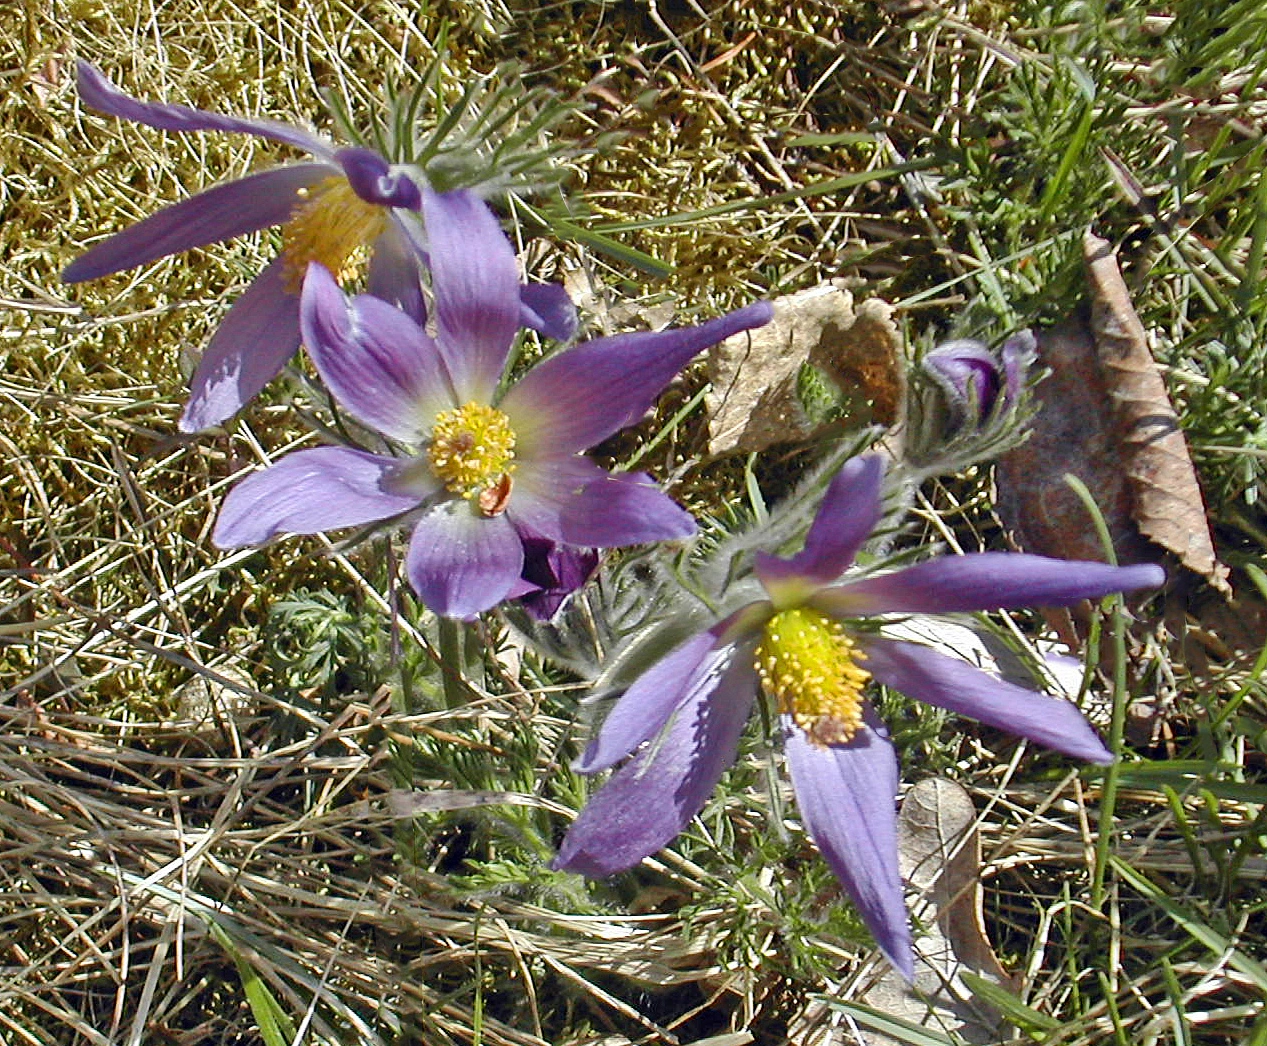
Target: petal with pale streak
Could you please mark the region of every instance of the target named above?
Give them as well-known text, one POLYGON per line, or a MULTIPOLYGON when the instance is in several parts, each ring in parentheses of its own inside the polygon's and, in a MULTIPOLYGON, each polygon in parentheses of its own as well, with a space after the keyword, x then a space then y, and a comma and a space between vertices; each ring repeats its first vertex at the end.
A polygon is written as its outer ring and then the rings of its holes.
POLYGON ((397 440, 420 445, 437 412, 454 406, 440 357, 431 338, 401 310, 375 297, 363 294, 349 300, 326 268, 315 261, 309 265, 301 296, 300 325, 304 343, 324 382, 342 406, 362 422, 397 440))
POLYGON ((990 552, 962 555, 946 555, 890 573, 875 575, 820 591, 813 598, 814 605, 836 617, 886 613, 950 613, 1039 606, 1067 606, 1086 598, 1098 598, 1111 593, 1156 587, 1166 580, 1162 568, 1153 564, 1116 567, 1096 562, 1072 561, 1018 553, 990 552))
POLYGON ((350 448, 329 446, 294 452, 238 483, 224 499, 213 535, 213 542, 222 549, 262 544, 281 533, 310 534, 378 521, 415 508, 418 499, 389 493, 383 486, 399 462, 350 448))
POLYGON ((388 208, 399 208, 417 211, 421 206, 421 193, 413 179, 399 169, 394 170, 380 154, 364 147, 341 148, 335 155, 335 160, 339 163, 355 193, 366 202, 388 208))
POLYGON ((208 189, 188 199, 162 209, 89 249, 67 267, 62 276, 67 283, 81 282, 142 265, 173 254, 284 223, 301 200, 297 193, 335 173, 325 164, 300 164, 267 170, 208 189))
POLYGON ((277 258, 268 265, 229 309, 203 353, 191 382, 190 398, 179 423, 180 430, 189 433, 198 432, 218 424, 231 417, 277 375, 297 350, 300 342, 299 297, 286 291, 283 273, 283 259, 277 258))
POLYGON ((769 302, 759 302, 697 326, 658 332, 631 333, 593 340, 553 356, 531 370, 506 395, 502 403, 525 446, 562 453, 583 451, 641 418, 674 376, 704 349, 736 333, 765 325, 773 315, 769 302))
POLYGON ((545 460, 522 460, 515 477, 509 512, 513 519, 546 537, 572 545, 605 548, 685 538, 696 532, 693 518, 663 493, 649 477, 641 473, 612 474, 580 456, 545 460))
POLYGON ((708 630, 687 639, 640 676, 617 701, 583 755, 573 765, 578 772, 592 773, 608 769, 658 733, 679 705, 690 700, 695 691, 710 692, 715 689, 732 656, 733 646, 718 647, 715 636, 708 630))
POLYGON ((1104 765, 1113 761, 1113 757, 1077 707, 1068 701, 1006 682, 961 660, 917 644, 871 638, 865 641, 866 667, 878 681, 917 700, 953 711, 1014 735, 1021 736, 1071 756, 1104 765))
POLYGON ((913 979, 913 957, 910 932, 898 864, 896 797, 898 785, 897 761, 886 731, 868 710, 868 721, 848 745, 817 746, 787 715, 782 717, 786 758, 805 828, 860 913, 885 957, 909 981, 913 979))
POLYGON ((436 614, 464 620, 472 619, 505 599, 519 582, 523 561, 523 550, 518 534, 506 516, 480 517, 466 500, 455 497, 434 505, 417 523, 408 550, 406 568, 410 582, 424 603, 436 614))
POLYGON ((423 208, 434 297, 438 344, 450 371, 460 402, 490 403, 499 381, 520 320, 520 294, 517 265, 512 247, 490 208, 470 191, 460 190, 441 195, 427 188, 423 194, 423 208))
POLYGON ((621 769, 588 801, 565 838, 553 867, 600 878, 629 868, 671 842, 700 811, 726 768, 735 761, 740 736, 755 700, 756 685, 750 647, 738 649, 727 671, 717 680, 715 689, 700 686, 688 692, 661 734, 621 769))

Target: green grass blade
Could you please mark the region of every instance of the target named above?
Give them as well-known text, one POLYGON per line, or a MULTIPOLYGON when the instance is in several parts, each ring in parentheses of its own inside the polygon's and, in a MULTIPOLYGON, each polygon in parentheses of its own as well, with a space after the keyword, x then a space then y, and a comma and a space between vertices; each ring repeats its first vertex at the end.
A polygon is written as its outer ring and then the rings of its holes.
POLYGON ((964 982, 974 996, 988 1003, 1000 1011, 1006 1019, 1037 1040, 1062 1028, 1060 1021, 1026 1004, 1011 992, 998 984, 965 970, 961 974, 964 982))
POLYGON ((1111 857, 1111 863, 1115 873, 1137 892, 1151 900, 1196 941, 1215 953, 1227 956, 1227 963, 1251 981, 1261 991, 1267 995, 1267 968, 1249 956, 1232 947, 1228 939, 1207 925, 1185 907, 1172 899, 1148 879, 1117 857, 1111 857))

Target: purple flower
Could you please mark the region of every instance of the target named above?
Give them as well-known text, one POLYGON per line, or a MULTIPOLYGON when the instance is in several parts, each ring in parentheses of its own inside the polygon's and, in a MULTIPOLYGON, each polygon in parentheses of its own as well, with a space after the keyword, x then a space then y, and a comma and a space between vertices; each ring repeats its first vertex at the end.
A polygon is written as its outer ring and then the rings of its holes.
POLYGON ((323 266, 311 264, 299 306, 303 339, 327 388, 351 415, 414 453, 397 458, 334 445, 296 452, 238 484, 224 502, 213 538, 221 548, 263 543, 280 532, 309 533, 375 522, 408 512, 415 523, 405 566, 414 589, 434 613, 469 619, 511 595, 523 594, 524 539, 598 548, 681 538, 694 532, 694 522, 643 474, 609 474, 580 453, 641 417, 670 380, 698 351, 731 335, 769 322, 771 305, 760 302, 693 328, 601 338, 547 358, 503 393, 499 385, 520 317, 516 262, 512 247, 489 208, 467 190, 440 195, 425 189, 422 205, 429 242, 435 338, 403 311, 367 294, 349 300, 323 266))
MULTIPOLYGON (((275 377, 300 346, 299 291, 310 261, 319 261, 337 275, 352 270, 367 253, 369 292, 422 316, 418 255, 403 213, 420 208, 420 187, 410 174, 367 148, 341 148, 304 129, 278 121, 226 116, 181 105, 141 102, 119 91, 90 63, 78 64, 78 89, 85 104, 111 115, 173 132, 222 131, 250 134, 286 144, 311 154, 313 161, 268 169, 214 187, 160 211, 89 249, 63 272, 68 283, 89 280, 148 263, 172 254, 280 224, 284 248, 233 304, 205 350, 191 384, 191 397, 179 424, 185 432, 197 432, 228 419, 275 377)), ((524 289, 521 320, 528 325, 565 340, 575 331, 575 319, 562 288, 536 285, 524 289)))
POLYGON ((963 339, 945 343, 928 352, 921 361, 923 368, 937 383, 949 403, 956 427, 961 426, 970 418, 980 424, 996 412, 1015 405, 1023 391, 1027 369, 1034 356, 1035 338, 1027 329, 1009 337, 997 355, 975 340, 963 339))
POLYGON ((688 639, 641 676, 616 703, 576 768, 588 774, 609 768, 633 754, 579 814, 563 843, 555 866, 598 878, 629 868, 670 842, 698 812, 737 752, 738 742, 760 688, 777 706, 788 764, 804 824, 889 960, 909 979, 914 970, 898 865, 895 802, 899 773, 889 736, 863 694, 869 679, 1082 759, 1106 764, 1113 758, 1074 704, 1002 681, 958 659, 854 625, 854 620, 874 615, 961 612, 1025 606, 1060 606, 1113 592, 1159 585, 1165 576, 1158 566, 1117 567, 1003 552, 947 556, 886 573, 835 583, 880 518, 881 458, 870 456, 851 460, 831 482, 801 551, 787 560, 759 552, 754 568, 768 598, 745 605, 714 626, 688 639))

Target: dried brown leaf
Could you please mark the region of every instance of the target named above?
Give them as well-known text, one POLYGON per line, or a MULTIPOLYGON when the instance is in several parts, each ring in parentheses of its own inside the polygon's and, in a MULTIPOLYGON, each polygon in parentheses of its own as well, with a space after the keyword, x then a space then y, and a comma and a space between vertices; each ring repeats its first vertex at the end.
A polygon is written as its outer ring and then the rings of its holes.
POLYGON ((1226 590, 1227 569, 1216 560, 1202 495, 1178 419, 1147 344, 1144 328, 1132 305, 1115 257, 1108 242, 1089 232, 1084 236, 1084 253, 1091 299, 1091 326, 1101 368, 1114 408, 1114 419, 1125 443, 1126 478, 1134 497, 1133 519, 1145 537, 1176 555, 1184 566, 1226 590))
POLYGON ((709 452, 715 456, 739 452, 758 452, 774 444, 810 438, 822 427, 808 416, 797 394, 798 375, 802 366, 809 363, 834 383, 848 401, 846 424, 858 428, 873 424, 893 425, 899 417, 903 386, 901 341, 888 304, 871 298, 855 308, 852 296, 839 280, 775 300, 775 318, 766 327, 726 340, 709 351, 709 373, 712 389, 706 401, 710 418, 709 452))
POLYGON ((1105 519, 1119 560, 1126 562, 1158 561, 1164 549, 1220 590, 1227 592, 1226 571, 1215 556, 1203 501, 1181 429, 1108 243, 1088 233, 1084 244, 1090 302, 1038 338, 1038 359, 1051 373, 1035 390, 1036 413, 1027 442, 999 459, 997 509, 1019 545, 1027 550, 1068 559, 1102 559, 1104 554, 1082 501, 1064 480, 1070 473, 1087 485, 1105 519))

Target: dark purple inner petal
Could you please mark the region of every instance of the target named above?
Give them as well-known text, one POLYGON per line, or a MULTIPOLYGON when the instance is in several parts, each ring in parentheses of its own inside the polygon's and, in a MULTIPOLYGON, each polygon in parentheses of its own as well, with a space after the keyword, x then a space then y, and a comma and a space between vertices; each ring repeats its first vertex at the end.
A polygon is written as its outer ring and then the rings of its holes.
POLYGON ((576 334, 579 322, 576 309, 566 291, 560 284, 530 283, 520 286, 521 324, 555 340, 569 342, 576 334))
POLYGON ((372 150, 357 147, 340 149, 335 155, 353 189, 362 200, 379 206, 415 210, 421 210, 421 193, 415 182, 403 171, 393 170, 384 158, 372 150))

